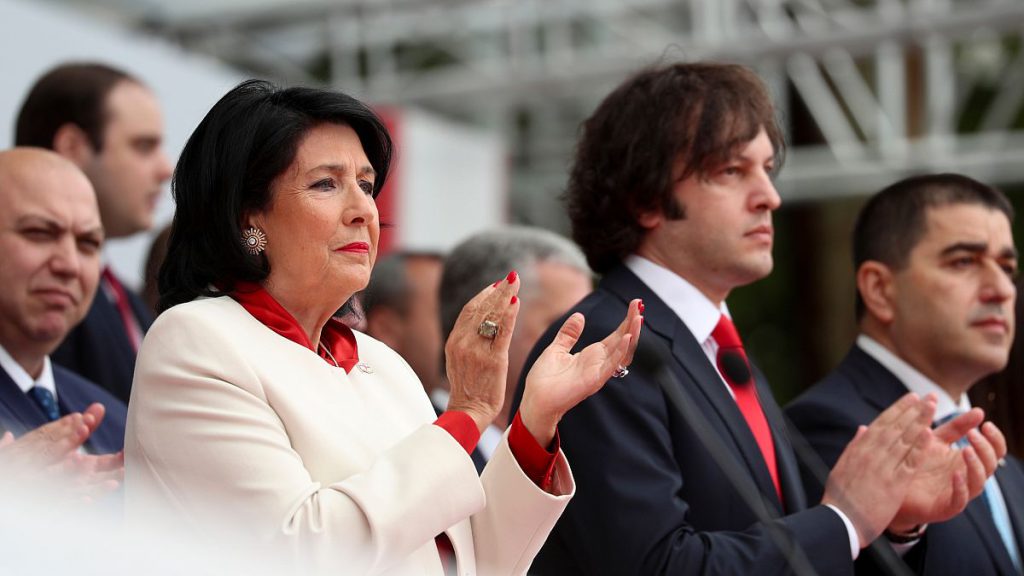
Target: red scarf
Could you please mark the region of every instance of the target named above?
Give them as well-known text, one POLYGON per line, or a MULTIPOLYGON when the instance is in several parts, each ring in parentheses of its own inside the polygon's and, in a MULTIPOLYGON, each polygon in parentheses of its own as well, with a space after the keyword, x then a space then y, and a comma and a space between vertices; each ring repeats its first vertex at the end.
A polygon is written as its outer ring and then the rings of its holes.
POLYGON ((328 363, 333 366, 334 362, 327 353, 328 349, 339 366, 348 374, 359 361, 356 338, 350 328, 336 319, 330 319, 321 331, 320 346, 315 349, 297 320, 259 284, 248 282, 237 282, 233 291, 228 294, 256 319, 278 334, 315 352, 328 363))

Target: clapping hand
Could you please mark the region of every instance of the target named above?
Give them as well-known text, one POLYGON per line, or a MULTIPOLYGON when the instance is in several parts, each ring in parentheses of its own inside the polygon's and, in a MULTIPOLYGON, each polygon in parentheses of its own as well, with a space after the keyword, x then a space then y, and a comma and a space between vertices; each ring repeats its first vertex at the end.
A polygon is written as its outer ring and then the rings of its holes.
POLYGON ((983 411, 976 408, 936 428, 921 455, 921 462, 908 490, 906 498, 889 528, 891 532, 902 533, 920 525, 948 520, 963 511, 969 501, 982 493, 987 478, 993 474, 999 461, 1006 453, 1006 440, 997 427, 990 422, 983 425, 980 431, 976 429, 984 417, 983 411), (970 443, 961 450, 952 445, 964 435, 970 443))
POLYGON ((638 341, 642 323, 642 302, 634 299, 629 305, 626 316, 616 330, 600 341, 592 344, 575 354, 570 353, 583 332, 585 321, 583 314, 575 313, 566 320, 552 342, 537 359, 527 376, 520 412, 523 423, 542 447, 549 445, 553 438, 557 424, 566 412, 588 397, 600 390, 616 371, 629 366, 638 341))
POLYGON ((519 308, 518 293, 520 282, 517 274, 513 271, 505 278, 485 288, 464 306, 445 345, 446 367, 450 388, 448 410, 463 411, 472 418, 481 432, 488 427, 503 406, 508 369, 508 352, 519 308))
POLYGON ((7 479, 35 484, 52 484, 72 499, 88 502, 118 488, 123 478, 123 453, 104 455, 81 454, 78 450, 99 426, 105 414, 105 409, 101 404, 93 403, 82 413, 73 413, 34 429, 16 440, 9 431, 0 438, 0 463, 8 473, 7 479))

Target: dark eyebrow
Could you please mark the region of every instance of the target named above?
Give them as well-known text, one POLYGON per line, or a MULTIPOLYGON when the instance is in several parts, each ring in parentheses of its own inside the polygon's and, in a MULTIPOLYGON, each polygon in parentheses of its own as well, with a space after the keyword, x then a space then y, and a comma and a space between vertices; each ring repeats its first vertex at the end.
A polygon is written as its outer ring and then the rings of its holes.
MULTIPOLYGON (((756 162, 753 158, 741 153, 736 153, 738 154, 731 155, 729 159, 732 161, 739 161, 751 163, 756 162)), ((763 163, 775 163, 775 156, 773 155, 765 159, 763 163)))
MULTIPOLYGON (((306 174, 319 170, 327 170, 337 172, 346 173, 348 169, 344 166, 339 164, 322 164, 324 165, 319 165, 309 170, 306 174)), ((371 165, 365 165, 359 169, 358 174, 361 176, 371 176, 376 177, 376 172, 371 165)))
MULTIPOLYGON (((959 252, 968 252, 974 254, 980 254, 985 253, 988 249, 988 244, 983 242, 961 242, 950 245, 941 251, 940 256, 947 256, 959 252)), ((1013 247, 1006 247, 998 253, 1000 258, 1017 258, 1018 254, 1017 250, 1013 247)))

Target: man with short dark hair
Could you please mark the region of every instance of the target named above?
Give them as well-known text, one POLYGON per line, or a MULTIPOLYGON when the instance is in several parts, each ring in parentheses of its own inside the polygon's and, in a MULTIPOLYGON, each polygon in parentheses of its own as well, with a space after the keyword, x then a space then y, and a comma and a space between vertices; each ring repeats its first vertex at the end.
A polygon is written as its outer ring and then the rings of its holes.
MULTIPOLYGON (((593 343, 621 317, 631 299, 642 298, 645 327, 639 342, 666 348, 665 366, 694 413, 684 418, 660 386, 651 366, 627 366, 601 390, 565 416, 558 427, 562 446, 577 473, 577 492, 531 569, 538 574, 712 574, 851 573, 855 556, 887 527, 901 530, 906 522, 899 508, 962 509, 969 494, 980 492, 987 466, 995 468, 995 458, 973 463, 969 483, 964 478, 969 465, 928 430, 935 400, 906 396, 850 442, 831 475, 820 506, 807 501, 780 410, 759 370, 748 360, 724 302, 732 290, 764 277, 772 271, 772 213, 781 203, 772 181, 780 165, 783 141, 767 91, 754 73, 740 65, 683 63, 644 70, 615 89, 584 124, 568 186, 568 208, 575 239, 602 280, 595 291, 572 309, 588 319, 578 347, 593 343), (906 498, 919 467, 935 461, 942 472, 924 497, 906 498), (722 448, 705 445, 704 431, 722 448)), ((532 358, 555 336, 551 328, 535 347, 532 358)))
MULTIPOLYGON (((159 105, 152 91, 126 72, 96 62, 59 65, 42 76, 31 89, 17 117, 15 145, 50 149, 70 160, 86 174, 94 188, 107 238, 121 238, 149 229, 153 223, 153 214, 164 183, 170 178, 172 169, 162 149, 163 127, 159 105)), ((128 401, 138 345, 153 318, 145 304, 115 276, 109 267, 103 267, 100 293, 87 316, 53 355, 56 361, 104 387, 124 402, 128 401)))
MULTIPOLYGON (((837 369, 787 407, 787 413, 830 467, 859 426, 865 424, 907 392, 937 395, 937 423, 959 413, 972 413, 967 391, 981 378, 1005 367, 1014 334, 1017 256, 1011 231, 1012 207, 1001 191, 957 173, 911 177, 889 186, 870 199, 859 215, 852 239, 857 288, 856 311, 861 335, 837 369)), ((1013 457, 986 484, 983 496, 973 500, 963 514, 918 530, 924 540, 904 553, 904 559, 918 574, 1020 575, 1020 553, 1024 545, 1024 467, 1013 457)), ((873 558, 865 558, 859 573, 881 573, 873 558)), ((822 491, 819 483, 807 481, 811 498, 822 491)), ((982 433, 995 435, 991 423, 981 428, 982 433)))

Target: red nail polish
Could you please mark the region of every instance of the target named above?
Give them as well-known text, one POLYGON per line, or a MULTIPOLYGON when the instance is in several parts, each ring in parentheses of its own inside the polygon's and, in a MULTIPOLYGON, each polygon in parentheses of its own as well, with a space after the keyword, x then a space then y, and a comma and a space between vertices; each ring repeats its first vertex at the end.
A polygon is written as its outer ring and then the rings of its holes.
POLYGON ((638 306, 639 310, 639 311, 642 315, 643 311, 644 313, 645 307, 643 303, 641 299, 638 306))
POLYGON ((496 287, 500 284, 500 280, 498 281, 496 281, 493 285, 492 283, 492 287, 496 287))
POLYGON ((511 298, 510 303, 512 305, 516 304, 518 300, 517 296, 513 295, 511 298))
POLYGON ((510 284, 515 282, 517 278, 517 274, 515 270, 513 270, 507 275, 507 280, 510 284))

